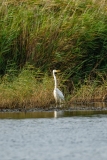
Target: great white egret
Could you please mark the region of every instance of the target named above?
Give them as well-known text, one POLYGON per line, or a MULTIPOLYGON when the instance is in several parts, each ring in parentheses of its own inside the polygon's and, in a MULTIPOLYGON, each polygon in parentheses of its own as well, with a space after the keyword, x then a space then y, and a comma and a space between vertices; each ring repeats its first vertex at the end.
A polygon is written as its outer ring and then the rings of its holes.
POLYGON ((58 70, 53 70, 53 75, 55 83, 53 94, 57 105, 57 103, 62 103, 64 100, 64 96, 62 92, 57 88, 57 80, 55 74, 56 73, 60 71, 58 70))

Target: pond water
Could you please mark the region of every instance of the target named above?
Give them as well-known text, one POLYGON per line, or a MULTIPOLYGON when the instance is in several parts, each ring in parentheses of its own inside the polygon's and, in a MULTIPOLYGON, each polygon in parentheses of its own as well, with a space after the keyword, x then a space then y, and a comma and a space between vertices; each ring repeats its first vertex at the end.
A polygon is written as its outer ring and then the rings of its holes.
POLYGON ((0 113, 0 159, 3 160, 102 160, 107 160, 107 111, 54 111, 52 112, 47 112, 15 113, 0 113))

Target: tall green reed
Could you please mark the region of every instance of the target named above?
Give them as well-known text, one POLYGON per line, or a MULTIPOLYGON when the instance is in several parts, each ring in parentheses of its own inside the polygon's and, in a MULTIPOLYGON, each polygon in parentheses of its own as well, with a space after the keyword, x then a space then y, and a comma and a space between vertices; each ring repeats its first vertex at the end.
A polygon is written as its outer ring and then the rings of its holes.
POLYGON ((56 0, 52 1, 44 1, 40 0, 30 1, 29 0, 23 1, 17 1, 13 0, 9 1, 1 1, 0 19, 1 17, 0 24, 1 28, 0 29, 0 44, 1 48, 0 55, 0 73, 5 74, 7 68, 8 62, 12 60, 21 70, 27 61, 35 65, 36 68, 40 68, 42 72, 49 72, 54 68, 58 68, 62 70, 66 76, 67 79, 73 78, 74 83, 78 83, 78 81, 83 81, 84 78, 90 76, 95 77, 97 72, 107 71, 107 62, 106 58, 107 46, 107 9, 107 2, 102 0, 99 2, 91 0, 86 1, 70 0, 60 1, 56 0))

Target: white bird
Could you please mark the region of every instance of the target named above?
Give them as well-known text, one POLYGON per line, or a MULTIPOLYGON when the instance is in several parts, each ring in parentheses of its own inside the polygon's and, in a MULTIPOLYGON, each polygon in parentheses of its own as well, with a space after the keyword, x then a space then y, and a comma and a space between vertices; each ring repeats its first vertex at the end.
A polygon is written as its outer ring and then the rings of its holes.
POLYGON ((56 103, 57 104, 58 103, 62 103, 64 100, 64 96, 62 92, 57 88, 57 80, 55 74, 56 73, 61 71, 57 70, 53 70, 53 75, 55 83, 55 85, 53 93, 56 103))

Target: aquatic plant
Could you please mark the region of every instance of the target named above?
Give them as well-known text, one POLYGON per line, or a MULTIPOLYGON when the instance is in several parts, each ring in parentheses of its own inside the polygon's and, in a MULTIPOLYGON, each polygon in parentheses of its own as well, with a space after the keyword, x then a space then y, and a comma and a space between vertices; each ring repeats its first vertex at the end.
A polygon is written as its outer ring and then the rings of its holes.
MULTIPOLYGON (((63 0, 65 1, 57 0, 18 0, 20 1, 14 0, 1 0, 0 3, 0 68, 1 82, 0 87, 2 92, 0 94, 2 98, 1 102, 3 105, 5 100, 8 103, 15 101, 15 105, 19 105, 19 102, 25 104, 25 98, 27 102, 31 103, 31 98, 36 101, 35 97, 40 99, 45 98, 49 103, 53 99, 50 95, 52 94, 45 94, 51 91, 49 90, 53 90, 52 85, 52 81, 50 76, 53 69, 59 69, 64 71, 62 76, 63 82, 62 84, 66 94, 68 94, 67 99, 71 99, 70 98, 69 94, 74 94, 80 87, 80 93, 84 93, 81 90, 81 85, 86 93, 82 96, 86 98, 89 93, 93 94, 93 90, 91 87, 99 80, 102 88, 103 82, 99 75, 100 73, 104 78, 107 71, 107 60, 106 56, 107 50, 107 2, 103 0, 98 1, 96 0, 89 0, 85 1, 81 0, 63 0), (28 62, 35 68, 31 70, 25 70, 26 64, 28 62), (44 85, 44 78, 46 73, 48 77, 46 81, 51 85, 44 85), (85 80, 89 80, 91 85, 87 85, 87 89, 91 92, 87 93, 86 84, 85 80), (35 78, 35 76, 38 72, 41 73, 39 76, 41 80, 35 78), (45 97, 45 95, 49 95, 49 100, 45 97), (40 87, 37 91, 37 84, 40 87), (31 81, 30 79, 29 75, 31 76, 31 81)), ((96 87, 99 85, 97 83, 96 87)))

